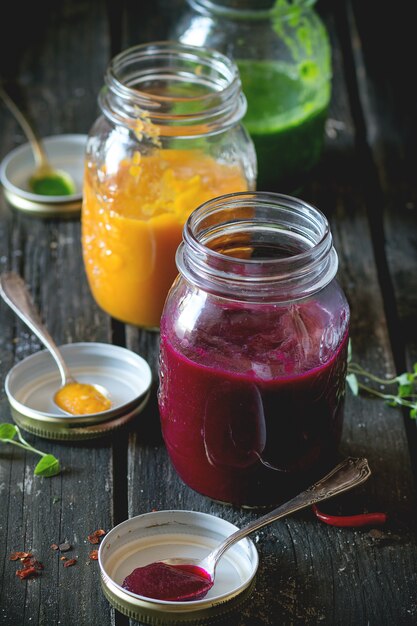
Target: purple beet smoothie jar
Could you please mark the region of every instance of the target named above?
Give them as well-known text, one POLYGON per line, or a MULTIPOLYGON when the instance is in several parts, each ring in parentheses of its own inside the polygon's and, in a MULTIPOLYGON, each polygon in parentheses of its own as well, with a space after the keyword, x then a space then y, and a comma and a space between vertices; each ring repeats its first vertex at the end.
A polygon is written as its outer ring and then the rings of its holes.
POLYGON ((218 197, 202 205, 191 214, 184 228, 183 241, 177 252, 179 275, 168 294, 161 321, 159 406, 163 436, 171 461, 183 481, 194 490, 217 501, 243 506, 258 507, 277 504, 312 482, 335 461, 342 428, 349 324, 349 308, 345 295, 335 278, 338 262, 327 220, 319 210, 300 199, 266 192, 245 192, 218 197))

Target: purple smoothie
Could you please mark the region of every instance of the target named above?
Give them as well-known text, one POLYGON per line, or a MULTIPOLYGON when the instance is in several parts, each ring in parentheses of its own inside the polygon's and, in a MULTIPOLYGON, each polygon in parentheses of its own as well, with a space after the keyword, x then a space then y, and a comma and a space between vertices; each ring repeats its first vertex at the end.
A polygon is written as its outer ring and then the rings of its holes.
POLYGON ((215 500, 242 506, 268 506, 281 502, 311 483, 330 467, 335 460, 342 429, 348 338, 347 325, 348 311, 321 298, 320 303, 314 300, 278 307, 272 305, 223 307, 215 299, 205 305, 192 330, 175 336, 172 330, 173 324, 165 322, 176 312, 167 310, 161 325, 161 357, 159 403, 163 436, 172 462, 180 477, 193 489, 215 500), (331 311, 337 310, 337 320, 331 311))

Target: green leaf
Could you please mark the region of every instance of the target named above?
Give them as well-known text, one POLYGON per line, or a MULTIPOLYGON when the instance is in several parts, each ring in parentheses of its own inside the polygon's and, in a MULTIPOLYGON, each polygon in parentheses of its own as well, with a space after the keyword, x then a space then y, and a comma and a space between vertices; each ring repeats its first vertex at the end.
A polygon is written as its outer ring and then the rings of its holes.
POLYGON ((408 385, 413 379, 413 377, 412 376, 410 380, 410 375, 407 371, 396 378, 397 381, 400 386, 404 385, 408 385))
POLYGON ((14 439, 17 433, 17 429, 15 425, 8 423, 1 423, 0 426, 0 440, 1 440, 5 441, 14 439))
POLYGON ((347 375, 346 380, 353 395, 357 396, 359 392, 359 388, 358 381, 356 375, 351 373, 347 375))
POLYGON ((417 363, 413 363, 413 371, 407 371, 397 376, 385 380, 364 369, 361 365, 350 361, 352 353, 351 348, 351 341, 349 338, 348 349, 348 373, 346 380, 353 394, 357 396, 361 392, 376 396, 384 400, 388 406, 395 407, 408 407, 410 418, 417 418, 417 402, 415 402, 416 395, 417 363), (396 385, 396 393, 384 393, 380 390, 392 385, 396 385), (372 382, 369 385, 360 381, 361 377, 365 377, 372 382))
POLYGON ((56 475, 60 473, 60 465, 58 459, 51 454, 47 454, 43 456, 36 466, 34 472, 35 475, 50 477, 56 475))
POLYGON ((413 385, 412 385, 408 383, 407 384, 403 384, 399 385, 398 389, 398 393, 399 397, 403 398, 407 397, 411 395, 413 391, 413 385))

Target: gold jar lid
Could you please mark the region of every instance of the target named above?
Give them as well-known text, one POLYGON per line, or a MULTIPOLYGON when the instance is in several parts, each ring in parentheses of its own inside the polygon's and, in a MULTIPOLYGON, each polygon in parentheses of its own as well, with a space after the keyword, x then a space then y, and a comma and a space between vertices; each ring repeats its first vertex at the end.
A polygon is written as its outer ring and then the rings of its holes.
POLYGON ((124 578, 136 568, 161 560, 178 557, 194 559, 202 559, 218 544, 239 528, 227 521, 207 513, 182 510, 155 511, 134 517, 119 524, 106 535, 100 545, 98 558, 100 569, 102 590, 111 605, 124 615, 147 624, 173 626, 187 624, 194 626, 211 623, 213 619, 222 617, 241 606, 253 592, 259 559, 254 543, 246 538, 231 546, 219 561, 213 586, 205 597, 199 600, 178 602, 153 599, 138 595, 124 589, 122 585, 124 578))
POLYGON ((52 355, 46 350, 42 350, 17 363, 8 373, 5 380, 5 388, 14 421, 26 431, 45 438, 59 440, 73 440, 90 439, 105 435, 129 422, 141 412, 149 399, 152 377, 149 365, 143 358, 128 349, 110 344, 92 342, 67 344, 59 347, 74 378, 81 382, 103 385, 108 391, 113 404, 109 410, 90 415, 69 415, 60 410, 53 401, 53 396, 62 383, 58 369, 52 355))

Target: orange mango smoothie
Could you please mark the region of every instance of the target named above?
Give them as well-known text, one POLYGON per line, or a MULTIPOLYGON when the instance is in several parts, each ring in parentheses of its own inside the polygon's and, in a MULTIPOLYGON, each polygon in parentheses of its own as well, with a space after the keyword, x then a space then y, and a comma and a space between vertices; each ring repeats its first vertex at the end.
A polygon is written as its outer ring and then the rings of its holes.
POLYGON ((239 166, 222 164, 198 150, 158 149, 147 155, 142 155, 138 152, 120 164, 116 173, 112 174, 104 170, 94 173, 87 167, 84 182, 82 217, 82 243, 84 262, 91 291, 98 305, 113 317, 127 323, 147 328, 159 328, 160 318, 167 293, 177 274, 175 259, 176 250, 181 241, 183 225, 191 212, 202 203, 218 195, 248 190, 248 182, 239 166))

